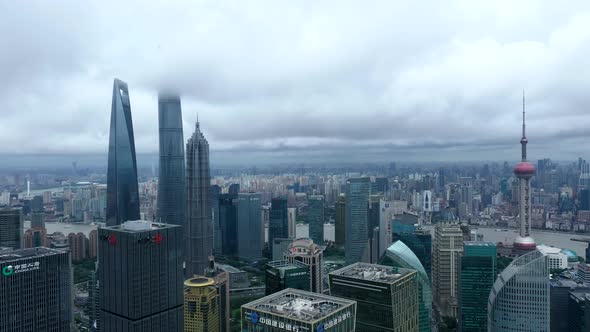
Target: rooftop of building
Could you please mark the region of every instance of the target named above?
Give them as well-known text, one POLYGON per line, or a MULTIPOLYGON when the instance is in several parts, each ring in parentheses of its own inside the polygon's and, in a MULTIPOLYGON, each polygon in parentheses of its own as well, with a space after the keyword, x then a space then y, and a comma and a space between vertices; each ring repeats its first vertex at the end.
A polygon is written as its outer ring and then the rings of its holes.
POLYGON ((332 272, 329 274, 349 277, 362 280, 373 281, 384 283, 393 283, 403 276, 405 276, 415 272, 414 270, 400 268, 396 268, 389 266, 364 263, 355 263, 332 272))
POLYGON ((495 247, 496 245, 496 244, 492 242, 474 241, 465 241, 464 244, 466 246, 478 246, 483 247, 495 247))
POLYGON ((284 290, 270 295, 241 306, 247 309, 266 312, 275 315, 297 320, 313 323, 341 309, 354 304, 354 301, 322 294, 288 288, 284 290))
POLYGON ((222 270, 226 272, 232 273, 236 273, 245 272, 237 268, 227 264, 215 263, 215 266, 222 270))
POLYGON ((290 262, 286 260, 278 260, 276 261, 272 261, 267 263, 267 266, 283 271, 291 270, 294 269, 305 268, 309 267, 307 265, 297 261, 290 262))
POLYGON ((48 256, 57 254, 61 254, 65 253, 65 251, 44 247, 34 247, 36 248, 19 249, 0 253, 0 262, 5 261, 9 261, 27 258, 33 257, 48 256))
POLYGON ((195 277, 189 279, 184 282, 185 287, 204 287, 214 285, 215 283, 214 279, 202 276, 193 276, 195 277))
POLYGON ((548 254, 558 254, 562 253, 562 249, 560 248, 555 247, 546 245, 544 244, 538 244, 536 249, 547 255, 548 254))
POLYGON ((161 223, 154 222, 142 220, 131 220, 123 223, 119 225, 112 226, 102 227, 102 229, 112 230, 116 230, 130 233, 154 230, 164 229, 176 227, 181 227, 176 225, 161 223))

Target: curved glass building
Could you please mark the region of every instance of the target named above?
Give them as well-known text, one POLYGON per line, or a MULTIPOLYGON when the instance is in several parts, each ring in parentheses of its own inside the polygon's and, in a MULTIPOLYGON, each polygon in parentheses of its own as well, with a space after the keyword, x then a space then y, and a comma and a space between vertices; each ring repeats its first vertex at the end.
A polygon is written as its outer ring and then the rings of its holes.
POLYGON ((130 220, 140 220, 140 207, 138 187, 135 146, 128 88, 126 82, 114 79, 109 140, 107 183, 107 195, 106 222, 107 226, 115 226, 130 220))
POLYGON ((410 269, 417 271, 417 276, 419 287, 419 332, 425 332, 430 331, 430 321, 432 314, 432 292, 429 277, 423 266, 417 256, 401 241, 396 241, 387 249, 384 257, 381 262, 381 264, 385 265, 389 263, 395 266, 410 269))
POLYGON ((159 134, 159 171, 157 209, 157 220, 164 223, 184 226, 185 212, 185 168, 183 134, 181 106, 180 97, 173 95, 168 95, 160 94, 158 102, 159 134))
POLYGON ((516 258, 498 277, 489 295, 488 308, 488 331, 493 332, 513 331, 524 332, 542 332, 550 330, 550 286, 548 262, 546 256, 539 251, 535 250, 516 258))

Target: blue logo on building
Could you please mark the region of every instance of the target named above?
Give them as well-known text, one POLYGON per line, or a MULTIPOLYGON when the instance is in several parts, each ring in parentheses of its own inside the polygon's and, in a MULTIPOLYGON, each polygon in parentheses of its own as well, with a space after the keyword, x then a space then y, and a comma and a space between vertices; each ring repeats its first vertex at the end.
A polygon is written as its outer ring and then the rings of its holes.
POLYGON ((259 322, 259 315, 255 312, 254 312, 250 314, 250 319, 251 323, 256 324, 259 322))
POLYGON ((318 325, 317 330, 317 332, 324 332, 325 330, 323 322, 322 324, 318 325))

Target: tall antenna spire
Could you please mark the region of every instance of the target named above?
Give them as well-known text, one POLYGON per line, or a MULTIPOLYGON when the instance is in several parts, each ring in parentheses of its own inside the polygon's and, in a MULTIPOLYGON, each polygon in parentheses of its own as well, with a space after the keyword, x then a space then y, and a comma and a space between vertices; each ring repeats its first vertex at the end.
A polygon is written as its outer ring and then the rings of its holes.
POLYGON ((522 155, 522 162, 526 161, 526 145, 528 141, 526 137, 525 113, 525 93, 523 89, 523 94, 522 115, 522 135, 521 139, 522 155))
POLYGON ((198 112, 197 115, 196 128, 199 129, 199 125, 198 112))

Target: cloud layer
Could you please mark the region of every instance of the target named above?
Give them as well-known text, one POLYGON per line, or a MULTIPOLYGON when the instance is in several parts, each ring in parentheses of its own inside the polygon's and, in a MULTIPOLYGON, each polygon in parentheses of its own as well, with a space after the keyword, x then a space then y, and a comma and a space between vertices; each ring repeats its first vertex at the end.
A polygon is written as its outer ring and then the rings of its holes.
POLYGON ((115 76, 129 83, 137 150, 142 153, 157 153, 157 90, 173 88, 182 94, 186 138, 192 132, 197 116, 215 154, 221 158, 243 158, 252 157, 360 161, 399 159, 416 160, 517 159, 522 91, 527 93, 528 133, 532 157, 572 158, 585 153, 590 127, 590 4, 586 1, 564 4, 548 1, 496 1, 487 3, 470 1, 424 2, 374 1, 370 2, 322 1, 168 1, 160 3, 102 1, 97 3, 30 1, 24 4, 6 1, 0 4, 0 35, 3 45, 0 57, 0 154, 34 153, 63 154, 105 153, 107 148, 112 82, 115 76))

